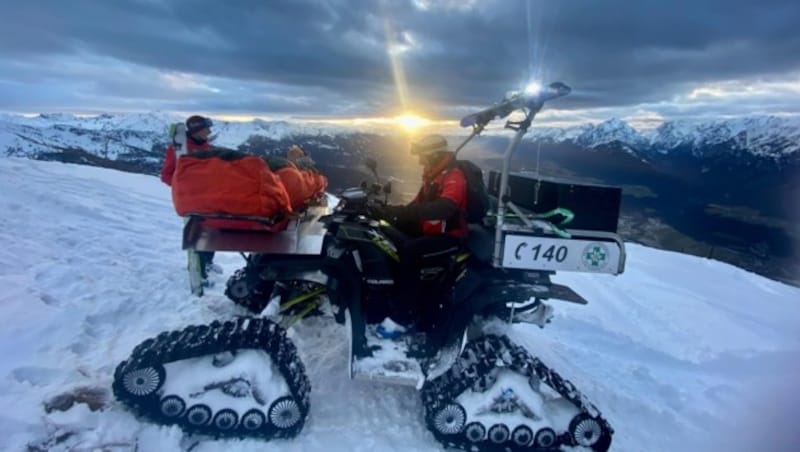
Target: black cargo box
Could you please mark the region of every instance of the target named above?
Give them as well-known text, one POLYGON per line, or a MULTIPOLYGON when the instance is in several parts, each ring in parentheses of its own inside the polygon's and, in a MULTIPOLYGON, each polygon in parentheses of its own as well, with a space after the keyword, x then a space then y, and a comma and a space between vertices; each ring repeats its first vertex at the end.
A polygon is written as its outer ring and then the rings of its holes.
MULTIPOLYGON (((511 173, 509 177, 509 192, 512 202, 519 207, 535 213, 544 213, 556 208, 566 208, 574 213, 574 219, 564 227, 571 229, 617 232, 617 225, 620 211, 622 188, 581 183, 562 178, 537 176, 521 173, 511 173)), ((488 188, 491 195, 497 197, 500 185, 501 174, 496 171, 490 171, 488 188)))

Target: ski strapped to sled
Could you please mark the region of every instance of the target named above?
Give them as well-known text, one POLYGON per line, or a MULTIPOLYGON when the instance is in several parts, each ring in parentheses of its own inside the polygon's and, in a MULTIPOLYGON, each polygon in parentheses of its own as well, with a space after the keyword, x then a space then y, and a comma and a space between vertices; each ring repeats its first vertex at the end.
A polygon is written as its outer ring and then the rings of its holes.
POLYGON ((203 272, 203 264, 201 259, 199 253, 193 250, 187 250, 187 271, 189 276, 190 290, 193 295, 200 296, 204 296, 204 291, 203 287, 204 283, 203 272))
MULTIPOLYGON (((192 249, 187 249, 187 270, 189 278, 190 292, 194 295, 199 296, 203 296, 204 292, 203 287, 203 272, 201 259, 196 251, 192 249)), ((174 149, 176 160, 187 154, 186 145, 186 126, 182 123, 174 123, 169 125, 168 135, 174 149)), ((184 225, 188 220, 184 219, 184 225)))
POLYGON ((444 374, 426 382, 421 391, 426 423, 438 441, 445 446, 473 451, 517 450, 532 451, 558 451, 563 446, 588 448, 593 451, 606 451, 610 446, 613 430, 599 412, 573 385, 505 336, 486 335, 468 343, 455 364, 444 374), (530 388, 539 400, 525 400, 510 387, 501 387, 499 373, 505 369, 527 380, 530 388), (564 416, 555 416, 542 407, 543 401, 553 397, 540 389, 544 385, 571 404, 572 417, 567 421, 558 422, 564 416), (459 401, 465 394, 473 397, 463 405, 459 401), (476 396, 482 403, 475 403, 476 396))
POLYGON ((222 437, 290 438, 296 436, 302 428, 309 409, 310 382, 294 345, 287 337, 284 328, 266 319, 241 318, 223 323, 216 321, 208 325, 190 326, 181 330, 162 333, 137 345, 129 358, 118 365, 114 373, 113 392, 117 398, 138 415, 160 424, 175 424, 187 432, 222 437), (212 381, 198 388, 197 380, 212 374, 215 369, 233 365, 241 355, 244 362, 254 361, 247 353, 267 355, 269 363, 264 367, 246 372, 234 371, 234 377, 224 381, 212 381), (283 378, 287 392, 272 399, 267 398, 268 393, 261 381, 265 374, 283 378), (177 369, 174 374, 186 376, 186 381, 176 381, 170 370, 177 369), (170 393, 167 388, 182 388, 170 393))

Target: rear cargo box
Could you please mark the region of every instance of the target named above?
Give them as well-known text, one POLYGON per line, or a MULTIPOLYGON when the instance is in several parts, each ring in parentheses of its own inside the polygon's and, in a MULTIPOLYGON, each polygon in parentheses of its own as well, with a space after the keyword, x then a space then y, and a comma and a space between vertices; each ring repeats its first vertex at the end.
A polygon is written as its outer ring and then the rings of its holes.
MULTIPOLYGON (((616 232, 620 209, 622 192, 621 188, 601 185, 581 183, 561 178, 536 176, 522 173, 510 173, 509 178, 509 192, 512 202, 519 207, 535 213, 543 213, 558 208, 564 208, 573 212, 575 216, 572 222, 564 226, 570 229, 616 232)), ((490 170, 488 188, 491 195, 497 197, 500 185, 501 173, 490 170)))

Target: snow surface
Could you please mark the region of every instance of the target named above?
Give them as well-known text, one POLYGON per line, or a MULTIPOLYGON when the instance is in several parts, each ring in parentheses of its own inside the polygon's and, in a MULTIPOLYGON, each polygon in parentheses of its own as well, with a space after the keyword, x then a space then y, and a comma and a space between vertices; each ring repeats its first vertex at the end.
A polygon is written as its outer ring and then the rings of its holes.
MULTIPOLYGON (((168 190, 154 177, 83 166, 2 157, 0 164, 0 379, 0 450, 21 451, 33 444, 51 450, 176 451, 372 451, 441 450, 423 424, 421 402, 414 389, 347 380, 345 331, 319 318, 303 322, 290 334, 300 349, 312 383, 311 413, 301 434, 292 441, 220 440, 184 436, 178 428, 158 426, 137 420, 115 400, 96 413, 81 403, 64 412, 44 413, 43 402, 77 387, 110 388, 114 368, 143 340, 164 331, 245 314, 223 296, 224 278, 244 263, 237 253, 220 253, 216 260, 226 272, 202 299, 189 295, 185 253, 180 250, 181 220, 174 215, 168 190)), ((800 380, 800 290, 715 261, 628 244, 627 270, 622 276, 570 273, 557 274, 554 281, 568 285, 591 301, 587 306, 555 303, 556 315, 544 330, 529 325, 512 327, 508 335, 574 383, 601 410, 616 430, 612 451, 742 450, 800 450, 795 424, 800 400, 794 385, 800 380)))

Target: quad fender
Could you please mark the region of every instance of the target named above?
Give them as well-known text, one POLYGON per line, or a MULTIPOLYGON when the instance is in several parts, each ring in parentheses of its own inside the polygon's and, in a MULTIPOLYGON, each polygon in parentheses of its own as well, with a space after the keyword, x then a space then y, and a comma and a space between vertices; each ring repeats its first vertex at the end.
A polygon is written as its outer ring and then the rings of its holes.
POLYGON ((585 300, 567 287, 551 283, 548 274, 543 272, 527 272, 529 276, 524 276, 522 271, 500 269, 483 265, 467 267, 465 273, 456 283, 453 289, 453 302, 449 304, 449 309, 443 317, 444 321, 433 338, 443 344, 461 335, 477 316, 486 315, 494 315, 507 321, 507 302, 523 304, 531 299, 544 300, 555 298, 580 304, 586 304, 585 300))

